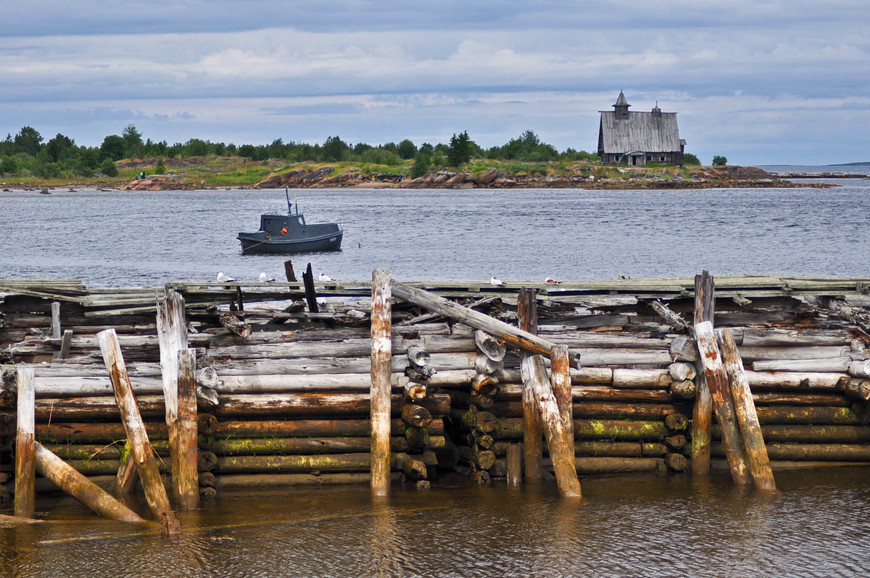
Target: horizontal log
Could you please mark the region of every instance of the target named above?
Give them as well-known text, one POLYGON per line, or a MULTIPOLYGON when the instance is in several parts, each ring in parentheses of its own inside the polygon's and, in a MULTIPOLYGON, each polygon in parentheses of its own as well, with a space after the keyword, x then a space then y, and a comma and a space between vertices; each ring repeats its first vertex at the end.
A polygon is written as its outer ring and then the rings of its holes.
MULTIPOLYGON (((88 460, 92 459, 97 460, 106 459, 119 460, 123 454, 124 450, 124 443, 120 442, 99 445, 78 443, 50 444, 44 444, 44 447, 59 457, 64 460, 88 460)), ((165 457, 169 457, 169 445, 167 440, 151 440, 151 444, 158 456, 165 457)))
POLYGON ((756 392, 752 394, 753 399, 756 405, 804 405, 827 406, 850 406, 850 401, 839 391, 827 393, 808 393, 800 391, 788 392, 771 392, 756 392))
MULTIPOLYGON (((364 357, 371 352, 371 338, 355 338, 338 341, 278 341, 273 343, 246 345, 245 347, 229 346, 209 348, 209 355, 219 361, 251 359, 267 359, 364 357)), ((393 355, 405 356, 409 347, 415 345, 424 347, 427 351, 444 353, 450 351, 473 352, 475 348, 473 337, 469 334, 459 334, 453 337, 447 336, 423 336, 418 340, 408 340, 400 335, 394 335, 392 341, 393 355)))
POLYGON ((806 330, 741 328, 732 330, 738 346, 751 347, 798 346, 839 346, 849 343, 850 338, 845 331, 827 331, 810 329, 806 330))
MULTIPOLYGON (((613 372, 612 368, 592 367, 582 367, 580 368, 571 368, 571 380, 573 385, 589 385, 612 384, 613 372)), ((520 370, 516 368, 514 369, 505 369, 498 371, 494 374, 500 383, 505 383, 522 384, 522 378, 520 370)), ((545 363, 549 368, 549 360, 545 358, 545 363)))
MULTIPOLYGON (((762 426, 762 434, 765 441, 769 443, 773 442, 792 443, 817 443, 821 444, 834 443, 850 443, 855 444, 870 443, 870 428, 862 425, 791 425, 769 424, 762 426)), ((712 432, 714 438, 720 438, 718 426, 713 425, 712 432)))
MULTIPOLYGON (((598 439, 628 441, 635 440, 659 440, 670 434, 661 421, 604 420, 574 419, 575 440, 589 440, 598 439)), ((498 440, 515 440, 522 439, 523 435, 522 418, 497 418, 494 422, 494 426, 491 435, 498 440)))
MULTIPOLYGON (((576 457, 575 462, 575 467, 578 474, 583 475, 600 475, 604 474, 653 472, 664 471, 664 461, 660 458, 608 457, 576 457)), ((490 473, 496 477, 504 477, 506 473, 506 463, 504 459, 497 459, 490 473)), ((552 463, 548 457, 544 461, 544 467, 552 472, 552 463)))
MULTIPOLYGON (((56 423, 46 424, 40 423, 36 424, 36 439, 49 447, 48 444, 80 443, 84 444, 93 443, 100 443, 109 444, 116 441, 123 441, 127 438, 123 425, 120 421, 116 423, 93 423, 89 422, 75 423, 56 423)), ((152 443, 158 440, 166 440, 168 435, 165 423, 152 423, 144 423, 147 434, 152 443)))
MULTIPOLYGON (((870 445, 861 444, 818 443, 810 444, 788 443, 766 443, 768 454, 772 460, 784 460, 847 461, 870 462, 870 445)), ((718 457, 724 455, 719 444, 712 444, 712 455, 718 457)))
MULTIPOLYGON (((667 391, 659 390, 631 389, 620 389, 607 386, 573 386, 571 389, 572 397, 575 403, 581 401, 613 401, 663 403, 670 402, 670 396, 667 391)), ((500 384, 496 400, 502 400, 521 399, 522 393, 522 386, 517 384, 500 384)))
POLYGON ((827 389, 842 388, 849 377, 846 373, 795 372, 788 371, 770 372, 746 371, 746 377, 751 388, 763 388, 784 389, 795 388, 806 389, 810 388, 827 389))
MULTIPOLYGON (((648 404, 582 401, 573 403, 573 414, 575 418, 607 418, 649 420, 663 420, 667 415, 677 413, 677 408, 671 404, 648 404)), ((499 401, 494 404, 492 412, 501 417, 519 417, 523 416, 522 402, 518 400, 512 401, 499 401)))
POLYGON ((781 371, 804 372, 820 372, 843 373, 847 372, 852 361, 850 357, 842 357, 840 358, 814 359, 782 360, 778 359, 759 360, 752 362, 751 366, 753 371, 781 371))
MULTIPOLYGON (((667 452, 665 445, 657 442, 622 442, 600 441, 575 441, 574 446, 575 455, 585 457, 663 457, 667 452)), ((500 441, 493 444, 492 450, 498 458, 506 456, 508 447, 514 442, 500 441)), ((545 446, 544 453, 548 451, 545 446)))
MULTIPOLYGON (((214 367, 220 377, 233 376, 336 374, 368 374, 371 366, 370 354, 368 357, 334 357, 324 356, 316 357, 267 359, 248 361, 240 361, 234 358, 230 361, 214 363, 214 367)), ((429 352, 429 360, 426 367, 432 367, 438 370, 467 369, 474 369, 477 355, 472 351, 466 352, 429 352)), ((391 359, 392 372, 401 374, 409 364, 409 360, 403 356, 396 355, 391 359)))
POLYGON ((739 353, 744 362, 760 360, 799 360, 849 357, 850 348, 847 344, 840 346, 788 346, 766 347, 749 347, 745 346, 739 347, 739 353))
MULTIPOLYGON (((298 473, 351 471, 368 472, 371 466, 371 455, 367 453, 349 453, 351 454, 297 455, 224 456, 218 458, 215 472, 219 477, 225 473, 298 473)), ((390 453, 390 470, 401 471, 406 459, 418 459, 429 465, 437 465, 437 459, 432 451, 421 454, 390 453)))
POLYGON ((846 425, 861 425, 861 419, 848 407, 761 406, 760 406, 757 409, 758 419, 761 424, 785 424, 846 425))
MULTIPOLYGON (((334 485, 369 484, 371 475, 367 472, 329 473, 268 474, 239 474, 221 475, 216 477, 216 487, 218 491, 223 491, 239 489, 264 488, 271 489, 292 486, 329 486, 334 485)), ((390 475, 392 483, 401 480, 402 472, 394 471, 390 475)))
POLYGON ((667 369, 642 370, 634 369, 613 369, 613 386, 617 388, 660 389, 665 389, 670 387, 673 381, 667 369))
MULTIPOLYGON (((242 438, 214 440, 204 446, 219 456, 252 455, 299 454, 330 454, 353 453, 369 453, 371 446, 371 439, 367 437, 323 437, 305 438, 294 437, 290 438, 242 438)), ((408 453, 408 443, 405 437, 391 437, 390 448, 392 452, 408 453)), ((438 446, 445 444, 444 436, 428 436, 429 443, 438 446)))
MULTIPOLYGON (((367 436, 371 435, 371 426, 370 419, 315 419, 311 420, 292 420, 246 421, 222 421, 218 423, 215 433, 216 439, 229 439, 261 437, 334 437, 367 436)), ((435 418, 426 428, 431 435, 444 435, 444 423, 442 418, 435 418)), ((391 435, 405 435, 409 427, 400 419, 392 419, 391 424, 391 435)))
MULTIPOLYGON (((313 416, 364 415, 370 412, 369 394, 344 394, 303 393, 299 394, 239 394, 222 396, 220 406, 214 409, 214 414, 221 420, 228 417, 255 416, 313 416)), ((431 394, 419 403, 434 415, 444 415, 449 411, 450 399, 447 394, 431 394)), ((406 402, 402 394, 392 394, 391 399, 393 416, 398 416, 406 402)))

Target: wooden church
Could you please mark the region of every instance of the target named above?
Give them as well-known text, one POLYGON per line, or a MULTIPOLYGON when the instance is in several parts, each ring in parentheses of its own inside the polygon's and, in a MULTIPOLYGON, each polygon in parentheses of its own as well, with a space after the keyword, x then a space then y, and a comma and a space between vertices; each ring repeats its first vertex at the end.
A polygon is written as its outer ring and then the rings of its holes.
POLYGON ((644 166, 648 164, 661 164, 682 166, 685 144, 685 140, 680 138, 676 112, 662 112, 657 105, 649 112, 629 112, 630 105, 621 90, 612 111, 600 111, 600 123, 598 143, 598 153, 603 164, 635 166, 644 166))

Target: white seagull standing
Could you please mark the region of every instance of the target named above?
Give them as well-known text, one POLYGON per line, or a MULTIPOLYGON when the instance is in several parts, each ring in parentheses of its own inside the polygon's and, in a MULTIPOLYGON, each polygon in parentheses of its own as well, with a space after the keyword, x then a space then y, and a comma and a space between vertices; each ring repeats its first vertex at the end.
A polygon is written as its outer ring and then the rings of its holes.
POLYGON ((264 272, 261 272, 259 276, 259 281, 262 282, 274 282, 275 278, 271 277, 264 272))
POLYGON ((318 278, 320 282, 327 282, 332 281, 332 278, 327 275, 323 272, 321 272, 318 278))
POLYGON ((217 273, 217 281, 220 282, 234 282, 237 280, 233 278, 226 275, 222 272, 217 273))
POLYGON ((489 283, 495 286, 503 286, 504 282, 497 278, 493 276, 492 276, 489 283))

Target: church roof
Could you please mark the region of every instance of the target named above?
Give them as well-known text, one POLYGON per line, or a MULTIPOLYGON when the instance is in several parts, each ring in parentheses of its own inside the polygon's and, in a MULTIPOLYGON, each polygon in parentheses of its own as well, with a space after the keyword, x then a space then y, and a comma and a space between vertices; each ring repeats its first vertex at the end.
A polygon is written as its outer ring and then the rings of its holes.
MULTIPOLYGON (((633 151, 655 152, 672 152, 681 150, 681 143, 677 121, 677 113, 655 112, 629 112, 627 118, 620 118, 614 111, 601 111, 601 116, 599 140, 599 153, 617 153, 621 154, 633 151)), ((624 99, 620 92, 620 98, 624 99)))

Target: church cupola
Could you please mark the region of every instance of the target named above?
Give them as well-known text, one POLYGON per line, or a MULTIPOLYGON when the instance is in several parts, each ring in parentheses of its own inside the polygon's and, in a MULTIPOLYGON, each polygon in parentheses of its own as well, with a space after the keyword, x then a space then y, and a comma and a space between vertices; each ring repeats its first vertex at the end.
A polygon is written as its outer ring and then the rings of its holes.
POLYGON ((622 91, 620 91, 619 95, 615 104, 613 104, 615 116, 618 119, 627 119, 629 115, 628 109, 630 105, 627 101, 622 91))

